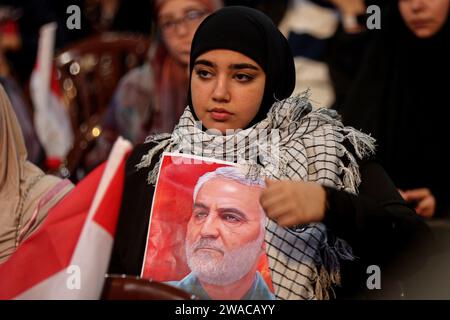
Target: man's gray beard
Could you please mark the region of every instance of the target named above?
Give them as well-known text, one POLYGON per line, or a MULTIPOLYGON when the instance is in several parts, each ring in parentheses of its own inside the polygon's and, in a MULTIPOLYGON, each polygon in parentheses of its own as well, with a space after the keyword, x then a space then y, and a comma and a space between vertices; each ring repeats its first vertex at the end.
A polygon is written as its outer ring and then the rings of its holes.
POLYGON ((194 275, 203 282, 215 285, 227 285, 237 281, 244 277, 250 271, 257 261, 262 251, 262 246, 264 239, 264 233, 255 240, 237 249, 226 251, 222 244, 217 244, 217 240, 207 239, 201 239, 196 243, 193 244, 186 242, 186 254, 188 265, 194 275), (216 262, 211 253, 206 251, 194 252, 196 248, 204 246, 217 249, 224 253, 222 261, 216 262))

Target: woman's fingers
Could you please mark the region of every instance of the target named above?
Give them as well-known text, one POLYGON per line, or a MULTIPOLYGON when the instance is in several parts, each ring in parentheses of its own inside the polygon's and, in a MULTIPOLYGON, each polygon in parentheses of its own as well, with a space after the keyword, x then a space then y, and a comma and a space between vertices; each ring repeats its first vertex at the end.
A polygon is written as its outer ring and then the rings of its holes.
POLYGON ((419 188, 417 189, 413 189, 404 191, 402 195, 407 202, 416 202, 415 210, 418 215, 428 218, 434 216, 436 206, 436 202, 435 198, 431 192, 429 188, 419 188))
POLYGON ((266 187, 265 191, 274 192, 281 192, 285 187, 285 182, 287 181, 283 181, 268 179, 265 180, 266 186, 266 187))
POLYGON ((424 217, 429 218, 433 216, 435 211, 436 201, 435 203, 435 198, 430 194, 429 196, 420 201, 416 208, 416 212, 420 215, 424 217))
POLYGON ((407 194, 406 192, 400 189, 397 189, 397 190, 401 196, 404 200, 405 201, 407 202, 408 201, 407 194))
POLYGON ((261 192, 260 202, 268 217, 276 221, 279 225, 288 226, 320 221, 323 219, 325 212, 326 194, 324 188, 317 184, 298 181, 284 181, 266 180, 266 188, 261 192))
POLYGON ((272 192, 269 190, 264 190, 261 194, 260 199, 260 203, 263 208, 263 209, 267 210, 284 202, 287 200, 285 195, 284 193, 276 192, 272 192))
POLYGON ((424 198, 431 195, 431 191, 427 188, 421 188, 419 189, 414 189, 405 191, 406 199, 407 197, 408 201, 420 201, 424 198))
POLYGON ((273 200, 269 206, 262 206, 265 211, 267 216, 270 218, 275 220, 281 216, 281 215, 289 213, 292 209, 291 210, 292 207, 290 203, 286 201, 280 200, 275 200, 274 202, 273 200))

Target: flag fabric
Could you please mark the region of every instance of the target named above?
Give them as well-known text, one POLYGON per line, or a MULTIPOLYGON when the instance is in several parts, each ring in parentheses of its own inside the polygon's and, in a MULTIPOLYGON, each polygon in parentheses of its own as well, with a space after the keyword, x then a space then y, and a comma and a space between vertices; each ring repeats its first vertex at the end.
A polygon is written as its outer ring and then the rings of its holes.
POLYGON ((34 108, 34 123, 38 137, 47 155, 47 162, 52 169, 56 169, 65 158, 72 147, 74 139, 69 115, 63 101, 61 91, 59 86, 53 61, 55 36, 57 24, 53 22, 41 27, 38 48, 38 52, 35 66, 30 79, 30 93, 34 108))
POLYGON ((116 142, 106 163, 96 169, 84 179, 62 200, 50 211, 47 218, 37 231, 19 246, 16 252, 4 263, 0 265, 0 299, 96 299, 100 298, 104 282, 104 277, 109 263, 122 195, 126 156, 131 148, 131 144, 120 137, 116 142))

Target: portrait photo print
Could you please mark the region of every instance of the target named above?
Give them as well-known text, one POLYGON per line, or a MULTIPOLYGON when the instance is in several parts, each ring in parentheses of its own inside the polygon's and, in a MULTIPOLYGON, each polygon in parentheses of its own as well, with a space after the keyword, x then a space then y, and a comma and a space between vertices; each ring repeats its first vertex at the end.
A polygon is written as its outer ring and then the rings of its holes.
POLYGON ((265 186, 264 180, 249 177, 242 168, 235 164, 214 159, 174 153, 164 153, 162 159, 150 216, 146 248, 142 270, 142 277, 166 283, 186 291, 203 300, 273 300, 275 297, 265 249, 265 227, 267 217, 259 202, 260 194, 265 186))

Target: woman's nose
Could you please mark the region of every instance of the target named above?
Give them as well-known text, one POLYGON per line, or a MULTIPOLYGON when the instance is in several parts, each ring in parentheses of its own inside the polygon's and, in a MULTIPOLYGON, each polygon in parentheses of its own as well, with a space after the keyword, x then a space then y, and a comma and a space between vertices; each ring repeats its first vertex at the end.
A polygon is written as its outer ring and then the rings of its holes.
POLYGON ((412 10, 416 12, 417 11, 419 11, 423 9, 424 5, 424 0, 412 0, 412 10))
POLYGON ((179 22, 175 27, 175 31, 178 36, 184 36, 189 33, 188 26, 183 22, 179 22))
POLYGON ((223 77, 219 77, 217 80, 216 85, 214 89, 213 96, 213 100, 217 102, 227 102, 229 101, 231 96, 229 91, 227 78, 223 77))

